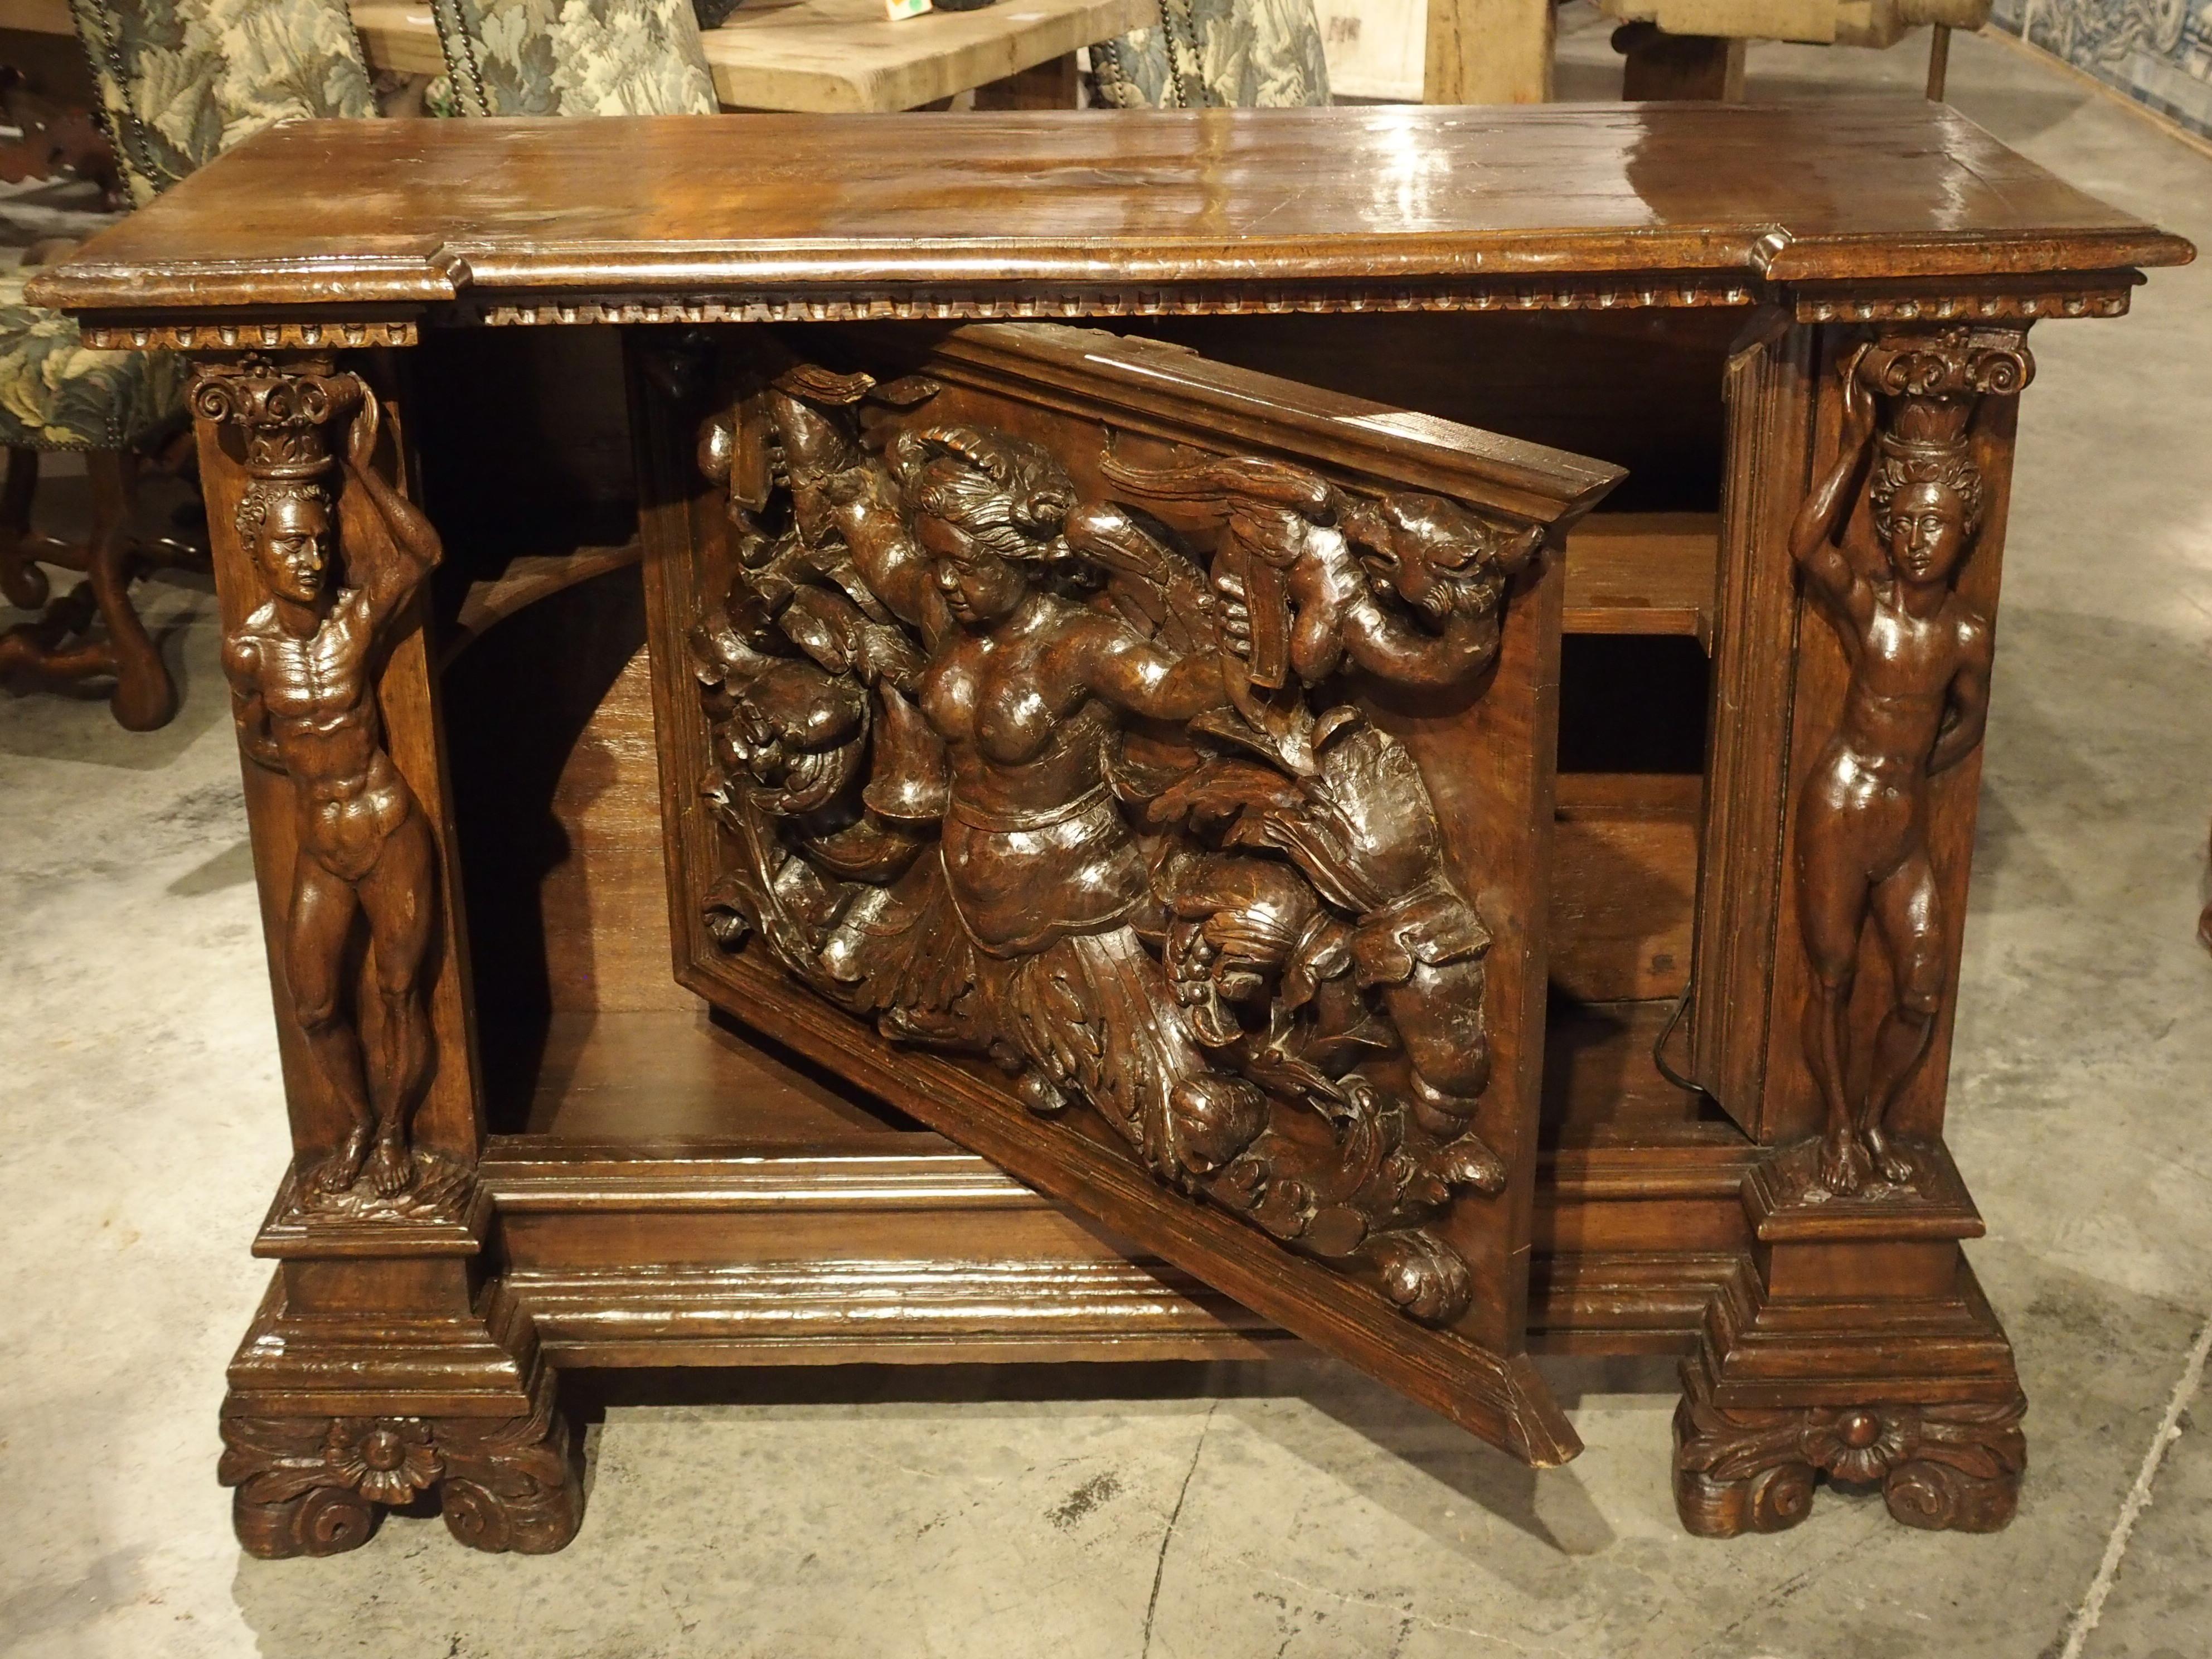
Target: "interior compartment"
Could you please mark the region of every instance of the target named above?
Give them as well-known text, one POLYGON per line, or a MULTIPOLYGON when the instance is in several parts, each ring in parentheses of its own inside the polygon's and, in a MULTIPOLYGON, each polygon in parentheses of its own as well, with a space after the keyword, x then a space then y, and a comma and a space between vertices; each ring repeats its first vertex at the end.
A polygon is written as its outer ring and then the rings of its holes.
MULTIPOLYGON (((466 421, 474 474, 492 471, 523 486, 514 492, 455 491, 456 501, 524 500, 526 508, 463 527, 443 603, 447 715, 488 1107, 494 1131, 592 1139, 682 1138, 785 1141, 912 1130, 910 1121, 714 1019, 672 979, 641 590, 621 489, 605 461, 615 398, 569 397, 532 353, 540 398, 527 434, 479 459, 474 435, 508 428, 470 415, 493 396, 501 336, 467 336, 478 357, 446 365, 419 428, 426 438, 466 421)), ((1697 884, 1723 453, 1722 363, 1741 315, 1716 312, 1157 318, 1130 326, 1227 361, 1626 464, 1630 479, 1568 538, 1550 956, 1553 993, 1543 1115, 1547 1139, 1712 1116, 1711 1103, 1665 1080, 1650 1050, 1687 983, 1697 884)), ((602 391, 606 363, 580 361, 563 372, 602 391)))

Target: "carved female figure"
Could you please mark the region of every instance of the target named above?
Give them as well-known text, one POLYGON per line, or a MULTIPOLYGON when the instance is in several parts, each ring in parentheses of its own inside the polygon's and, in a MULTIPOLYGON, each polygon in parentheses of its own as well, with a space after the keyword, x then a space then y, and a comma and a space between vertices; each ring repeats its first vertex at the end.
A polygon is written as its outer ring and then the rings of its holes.
POLYGON ((948 897, 977 952, 980 983, 1032 1068, 1024 1084, 1034 1104, 1051 1106, 1061 1087, 1074 1086, 1110 1114, 1163 1175, 1202 1174, 1234 1153, 1260 1127, 1260 1103, 1226 1098, 1249 1088, 1212 1075, 1133 925, 1149 900, 1149 859, 1110 788, 1107 769, 1122 717, 1183 722, 1224 702, 1220 665, 1211 655, 1174 656, 1113 613, 1082 605, 1070 589, 1079 580, 1064 531, 1076 496, 1061 468, 1041 449, 999 432, 940 426, 902 433, 888 459, 913 512, 915 538, 933 560, 935 591, 958 631, 939 647, 919 681, 918 705, 945 745, 951 781, 939 843, 948 897), (1170 1120, 1223 1129, 1193 1141, 1170 1120))
POLYGON ((1954 590, 1953 576, 1978 525, 1983 483, 1963 436, 1964 407, 1919 410, 1911 428, 1881 433, 1868 489, 1876 546, 1838 544, 1834 532, 1876 433, 1875 400, 1863 373, 1864 349, 1844 366, 1844 440, 1838 456, 1804 503, 1793 532, 1793 553, 1811 591, 1834 620, 1850 667, 1841 718, 1804 783, 1797 822, 1796 876, 1802 929, 1816 984, 1805 1013, 1804 1048, 1826 1110, 1820 1176, 1836 1193, 1856 1193, 1873 1173, 1901 1183, 1912 1171, 1886 1127, 1887 1112, 1928 1054, 1945 988, 1948 933, 1927 842, 1929 777, 1959 763, 1982 740, 1993 642, 1989 620, 1954 590), (1895 996, 1875 1031, 1863 1095, 1850 1099, 1846 1028, 1863 933, 1871 915, 1893 966, 1895 996))

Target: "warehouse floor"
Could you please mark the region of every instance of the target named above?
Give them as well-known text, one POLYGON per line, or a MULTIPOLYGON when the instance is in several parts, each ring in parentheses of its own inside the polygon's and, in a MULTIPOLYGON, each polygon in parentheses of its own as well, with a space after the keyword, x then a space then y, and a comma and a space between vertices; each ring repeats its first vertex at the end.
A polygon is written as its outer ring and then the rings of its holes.
MULTIPOLYGON (((738 1373, 713 1404, 613 1406, 589 1429, 590 1508, 576 1543, 555 1558, 487 1557, 455 1546, 435 1520, 395 1519, 354 1554, 271 1565, 240 1557, 213 1473, 222 1367, 266 1279, 246 1249, 286 1154, 270 1014, 210 594, 186 583, 146 589, 185 680, 184 713, 150 737, 120 732, 96 702, 0 700, 0 1653, 34 1656, 1033 1656, 1087 1659, 1355 1655, 2195 1659, 2212 1650, 2212 1439, 2191 1419, 2212 1315, 2212 1154, 2197 1142, 2212 1073, 2212 959, 2193 941, 2212 796, 2212 263, 2156 276, 2126 321, 2039 326, 2039 379, 2026 399, 1954 1081, 1951 1142, 1990 1224, 1972 1261, 2014 1337, 2030 1404, 2031 1470, 2017 1522, 1996 1536, 1923 1535, 1892 1524, 1878 1500, 1824 1493, 1796 1531, 1715 1544, 1681 1533, 1668 1494, 1669 1366, 1547 1362, 1589 1449, 1568 1468, 1534 1475, 1338 1364, 738 1373)), ((2212 159, 2005 43, 1962 36, 1953 51, 1952 100, 2069 181, 2212 244, 2212 159)), ((1924 42, 1886 53, 1754 49, 1750 95, 1789 100, 1917 87, 1924 42)), ((1563 40, 1562 97, 1611 98, 1620 71, 1587 8, 1563 40)))

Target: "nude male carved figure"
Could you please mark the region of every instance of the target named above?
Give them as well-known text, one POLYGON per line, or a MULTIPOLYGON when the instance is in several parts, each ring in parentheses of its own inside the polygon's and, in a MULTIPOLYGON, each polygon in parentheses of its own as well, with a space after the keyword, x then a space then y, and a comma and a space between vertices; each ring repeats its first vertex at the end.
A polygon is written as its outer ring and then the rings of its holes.
POLYGON ((432 833, 415 796, 385 749, 374 688, 375 665, 388 629, 441 556, 441 544, 426 518, 374 468, 382 421, 374 393, 355 380, 337 384, 341 398, 356 404, 348 436, 335 539, 321 455, 257 469, 240 502, 236 522, 271 596, 225 641, 224 663, 242 747, 251 760, 291 780, 297 796, 297 851, 283 943, 286 983, 314 1063, 351 1121, 343 1142, 313 1176, 323 1193, 348 1191, 364 1176, 380 1197, 404 1193, 416 1176, 407 1125, 431 1073, 432 1042, 422 975, 434 921, 435 887, 432 833), (346 1006, 345 966, 356 915, 366 918, 376 1013, 372 1053, 365 1054, 358 1012, 346 1006), (332 558, 342 544, 348 586, 339 585, 332 558))
POLYGON ((1794 526, 1791 550, 1810 590, 1833 620, 1850 666, 1841 719, 1804 783, 1797 823, 1796 882, 1802 929, 1816 985, 1805 1011, 1804 1049, 1826 1111, 1818 1170, 1823 1184, 1841 1195, 1860 1191, 1872 1175, 1902 1184, 1913 1172, 1887 1126, 1887 1111, 1929 1054, 1946 984, 1947 927, 1927 842, 1929 780, 1971 755, 1984 736, 1993 644, 1990 620, 1954 591, 1951 580, 1979 526, 1983 481, 1958 425, 1929 422, 1880 434, 1863 349, 1844 365, 1844 436, 1838 459, 1809 495, 1794 526), (1894 997, 1875 1031, 1863 1094, 1851 1099, 1847 1030, 1862 935, 1871 915, 1893 968, 1894 997), (1851 486, 1875 447, 1868 491, 1875 544, 1850 520, 1851 486))

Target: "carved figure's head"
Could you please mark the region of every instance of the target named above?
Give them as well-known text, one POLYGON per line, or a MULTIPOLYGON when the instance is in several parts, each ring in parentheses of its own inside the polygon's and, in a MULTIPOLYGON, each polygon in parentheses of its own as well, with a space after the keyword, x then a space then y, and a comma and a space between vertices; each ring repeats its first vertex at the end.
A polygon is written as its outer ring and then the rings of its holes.
POLYGON ((1539 537, 1492 524, 1454 502, 1431 495, 1399 492, 1370 502, 1350 502, 1344 514, 1346 532, 1357 544, 1371 583, 1381 594, 1396 596, 1439 625, 1455 613, 1480 617, 1497 609, 1507 577, 1524 565, 1539 537))
POLYGON ((316 604, 324 592, 331 554, 331 526, 327 497, 320 485, 302 480, 257 478, 247 484, 236 509, 235 523, 269 588, 278 597, 306 606, 316 604))
POLYGON ((1900 580, 1917 585, 1948 582, 1979 525, 1984 492, 1979 470, 1964 445, 1911 442, 1884 438, 1869 485, 1869 504, 1875 527, 1900 580))
POLYGON ((1063 467, 1042 448, 1018 438, 988 429, 947 426, 909 429, 895 439, 889 455, 920 544, 935 562, 935 583, 953 617, 969 627, 988 626, 1013 613, 1044 571, 1067 564, 1070 556, 1062 531, 1077 495, 1063 467))

